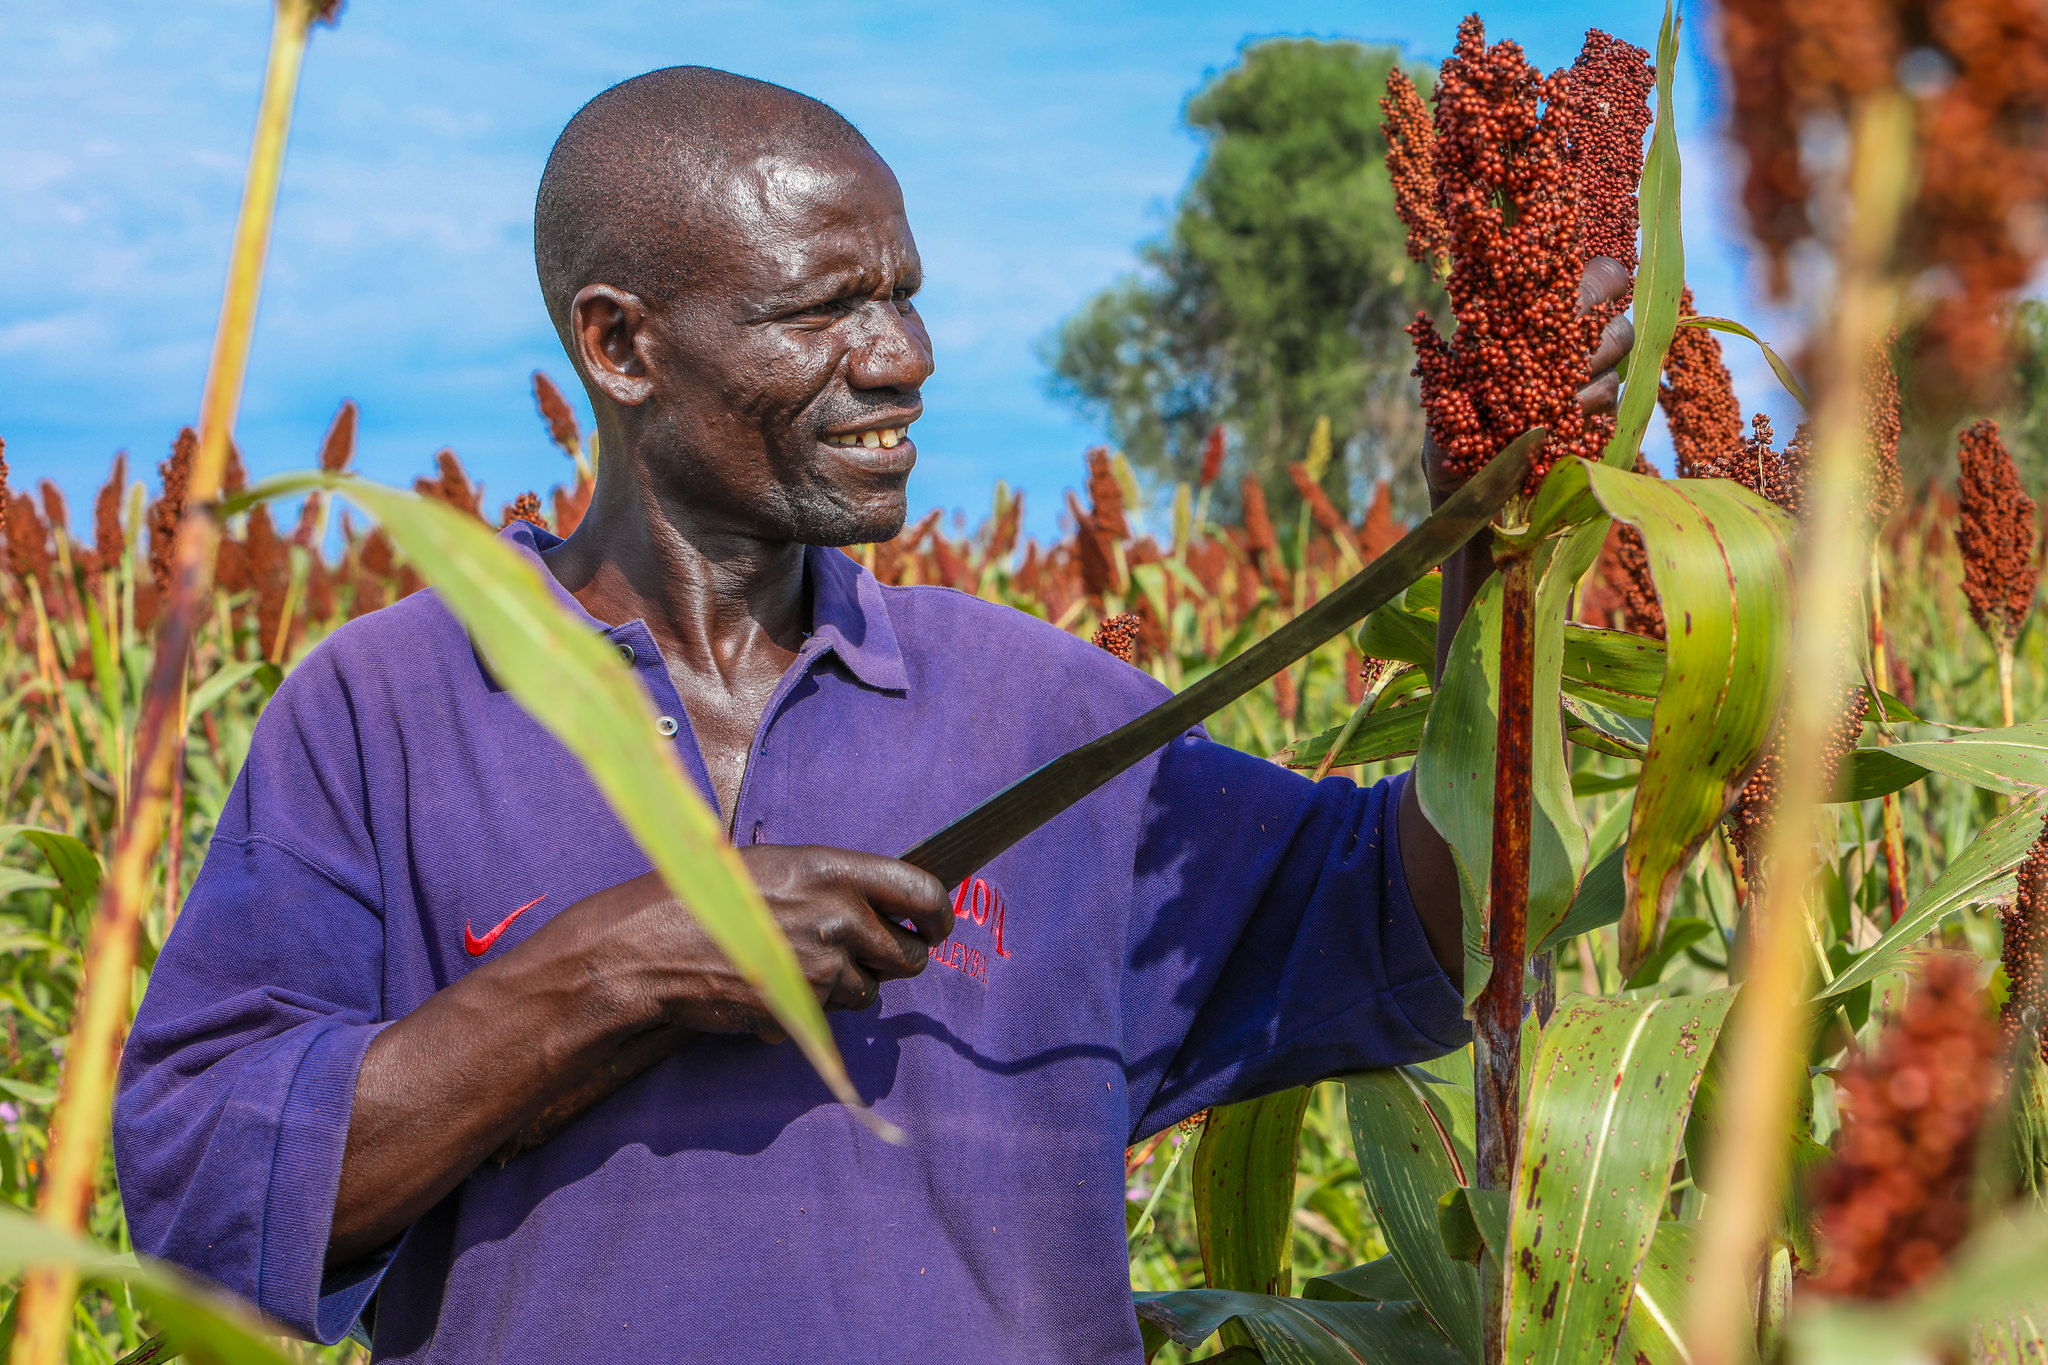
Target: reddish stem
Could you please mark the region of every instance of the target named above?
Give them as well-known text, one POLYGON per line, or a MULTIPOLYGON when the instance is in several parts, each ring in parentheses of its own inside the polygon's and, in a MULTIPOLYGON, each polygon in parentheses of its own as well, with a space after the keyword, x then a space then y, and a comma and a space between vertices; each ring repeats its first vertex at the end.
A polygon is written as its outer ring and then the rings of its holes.
MULTIPOLYGON (((1527 553, 1510 551, 1498 558, 1503 579, 1496 765, 1490 876, 1488 946, 1493 970, 1475 1003, 1476 1051, 1477 1186, 1482 1189, 1507 1190, 1511 1185, 1520 1139, 1519 1071, 1527 945, 1527 910, 1532 814, 1533 577, 1527 553)), ((1485 1362, 1501 1361, 1504 1349, 1505 1279, 1490 1255, 1481 1269, 1485 1362)))

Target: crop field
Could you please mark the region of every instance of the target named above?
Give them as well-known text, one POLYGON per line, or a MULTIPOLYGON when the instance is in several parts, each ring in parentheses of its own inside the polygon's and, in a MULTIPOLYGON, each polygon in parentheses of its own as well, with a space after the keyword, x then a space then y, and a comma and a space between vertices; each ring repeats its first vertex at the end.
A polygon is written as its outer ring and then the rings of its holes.
MULTIPOLYGON (((2041 263, 2048 183, 2048 17, 2033 0, 1941 0, 1812 8, 1730 0, 1711 11, 1746 176, 1744 207, 1775 295, 1798 306, 1807 333, 1773 349, 1735 320, 1699 316, 1686 284, 1672 87, 1683 67, 1672 13, 1644 48, 1594 30, 1573 67, 1546 75, 1473 16, 1431 82, 1393 67, 1381 103, 1386 168, 1409 254, 1442 294, 1410 327, 1438 509, 1397 517, 1389 486, 1348 487, 1327 419, 1265 480, 1219 421, 1181 478, 1088 450, 1053 541, 1027 537, 1020 498, 1001 487, 978 523, 932 511, 889 542, 845 550, 884 583, 946 585, 1045 619, 1184 691, 1359 575, 1383 588, 1358 625, 1299 655, 1207 722, 1213 738, 1326 781, 1368 783, 1407 769, 1460 874, 1471 1046, 1439 1060, 1216 1107, 1127 1151, 1130 1283, 1152 1361, 1983 1362, 2048 1358, 2048 643, 2034 618, 2044 531, 2020 472, 2044 467, 2007 387, 2011 317, 2041 263), (1461 516, 1490 524, 1490 575, 1440 643, 1454 574, 1387 572, 1461 516), (1758 348, 1806 415, 1781 434, 1735 389, 1724 347, 1758 348), (1589 355, 1625 308, 1635 339, 1614 410, 1579 401, 1589 355), (1585 302, 1579 279, 1598 257, 1627 269, 1626 296, 1585 302), (1661 473, 1640 452, 1660 420, 1674 456, 1661 473)), ((340 624, 425 589, 440 592, 514 695, 575 753, 664 877, 748 975, 829 1086, 849 1095, 824 1019, 760 906, 671 752, 576 730, 579 710, 642 704, 609 651, 580 636, 492 533, 519 518, 573 534, 608 456, 551 380, 533 375, 536 418, 563 455, 557 487, 488 490, 451 450, 406 490, 354 475, 356 409, 345 403, 302 473, 252 482, 230 439, 298 57, 323 6, 285 0, 202 418, 153 461, 116 462, 91 507, 72 507, 37 470, 0 466, 0 1002, 8 1064, 0 1081, 0 1337, 16 1363, 368 1359, 358 1344, 315 1349, 275 1339, 243 1307, 131 1254, 106 1136, 118 1042, 199 865, 265 702, 304 654, 340 624)))

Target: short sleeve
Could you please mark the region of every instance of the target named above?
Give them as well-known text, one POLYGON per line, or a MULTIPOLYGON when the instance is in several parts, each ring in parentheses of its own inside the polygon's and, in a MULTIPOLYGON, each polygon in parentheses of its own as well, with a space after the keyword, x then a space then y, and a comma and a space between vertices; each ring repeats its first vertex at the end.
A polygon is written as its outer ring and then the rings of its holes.
POLYGON ((1175 742, 1159 759, 1135 867, 1122 1024, 1134 1139, 1214 1104, 1246 1099, 1344 1072, 1420 1061, 1461 1047, 1470 1037, 1460 994, 1432 955, 1406 883, 1399 850, 1398 809, 1406 774, 1363 788, 1341 777, 1316 783, 1276 765, 1214 743, 1196 731, 1175 742))
POLYGON ((370 872, 357 858, 359 766, 330 710, 306 725, 306 711, 320 712, 320 686, 288 683, 265 713, 199 876, 156 963, 123 1055, 114 1119, 116 1166, 134 1245, 229 1289, 297 1333, 330 1344, 347 1333, 375 1289, 389 1254, 328 1274, 323 1269, 357 1077, 365 1051, 381 1026, 383 931, 370 872))

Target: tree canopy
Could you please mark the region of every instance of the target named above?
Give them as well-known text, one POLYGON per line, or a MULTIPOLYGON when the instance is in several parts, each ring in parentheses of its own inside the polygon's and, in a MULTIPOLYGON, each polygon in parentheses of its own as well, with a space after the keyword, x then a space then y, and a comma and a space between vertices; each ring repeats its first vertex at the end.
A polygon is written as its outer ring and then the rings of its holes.
MULTIPOLYGON (((1381 477, 1411 479, 1422 431, 1404 325, 1442 295, 1425 270, 1408 260, 1385 163, 1378 100, 1397 51, 1355 42, 1289 38, 1247 44, 1236 64, 1210 78, 1189 100, 1183 117, 1208 143, 1164 237, 1139 247, 1140 267, 1088 301, 1045 342, 1053 391, 1107 422, 1111 436, 1138 468, 1161 478, 1193 477, 1208 429, 1219 423, 1228 431, 1232 470, 1254 472, 1273 494, 1291 498, 1284 465, 1302 457, 1317 417, 1328 416, 1337 453, 1325 483, 1341 504, 1381 477)), ((1425 91, 1432 73, 1409 68, 1425 91)))

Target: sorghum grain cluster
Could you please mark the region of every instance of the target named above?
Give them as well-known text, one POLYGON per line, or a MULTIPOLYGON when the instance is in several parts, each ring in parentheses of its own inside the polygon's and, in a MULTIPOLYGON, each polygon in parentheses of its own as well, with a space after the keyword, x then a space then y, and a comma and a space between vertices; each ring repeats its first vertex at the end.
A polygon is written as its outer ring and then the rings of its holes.
POLYGON ((2038 585, 2039 569, 2034 556, 2037 531, 2035 503, 2026 495, 1995 421, 1981 420, 1962 433, 1959 443, 1959 520, 1957 539, 1964 568, 1964 590, 1972 616, 1980 628, 1995 641, 2009 646, 2017 637, 2031 609, 2038 585))
MULTIPOLYGON (((1717 336, 1702 326, 1678 326, 1666 355, 1659 396, 1674 450, 1676 471, 1680 477, 1725 477, 1742 448, 1744 437, 1741 410, 1717 336)), ((1681 293, 1679 317, 1698 316, 1693 295, 1689 287, 1681 293)))
POLYGON ((2017 1055, 2022 1038, 2048 1061, 2048 980, 2044 980, 2044 954, 2048 954, 2048 825, 2018 866, 2014 902, 2001 912, 2002 939, 2001 958, 2007 982, 2007 998, 2001 1009, 2000 1021, 2007 1057, 2017 1055))
POLYGON ((1820 1171, 1815 1186, 1816 1214, 1825 1249, 1825 1267, 1813 1283, 1819 1292, 1845 1298, 1884 1299, 1900 1296, 1937 1273, 1969 1231, 1979 1141, 1986 1114, 2000 1087, 1999 1036, 1977 983, 1975 959, 1959 954, 1937 954, 1925 961, 1909 998, 1869 1052, 1853 1060, 1836 1075, 1846 1114, 1832 1161, 1820 1171))

